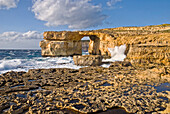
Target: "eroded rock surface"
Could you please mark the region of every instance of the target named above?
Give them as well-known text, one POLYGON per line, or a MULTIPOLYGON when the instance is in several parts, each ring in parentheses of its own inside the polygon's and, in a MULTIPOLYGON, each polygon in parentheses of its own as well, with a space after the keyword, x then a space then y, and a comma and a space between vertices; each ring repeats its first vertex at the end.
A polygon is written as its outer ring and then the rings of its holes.
POLYGON ((111 108, 118 107, 124 108, 127 112, 132 113, 147 113, 165 111, 169 110, 168 108, 170 86, 170 82, 167 77, 170 77, 168 68, 164 66, 156 66, 152 65, 143 67, 135 67, 128 62, 114 62, 109 68, 97 67, 88 67, 77 70, 62 68, 64 69, 32 69, 27 72, 15 72, 11 71, 0 75, 0 113, 66 113, 73 113, 73 111, 77 111, 83 113, 89 113, 101 111, 106 111, 111 108), (161 87, 164 85, 163 89, 161 87))
POLYGON ((82 46, 81 48, 82 44, 81 41, 54 41, 44 40, 40 42, 40 46, 42 49, 42 51, 41 52, 43 57, 47 57, 48 56, 52 57, 61 56, 66 56, 81 55, 82 53, 82 46))
POLYGON ((105 29, 96 30, 88 31, 62 31, 58 32, 54 31, 50 31, 44 32, 44 40, 40 42, 40 46, 42 49, 42 56, 66 56, 81 55, 82 53, 82 46, 81 39, 85 36, 89 36, 90 38, 89 46, 88 50, 89 54, 94 55, 110 56, 111 55, 109 51, 108 52, 108 48, 113 48, 116 46, 118 46, 126 44, 127 49, 126 49, 125 53, 130 60, 136 61, 140 61, 142 59, 151 60, 154 60, 150 62, 155 62, 159 64, 162 64, 169 65, 169 61, 170 45, 170 25, 164 25, 151 26, 139 27, 124 27, 105 29), (138 58, 137 57, 137 56, 142 56, 138 58))
MULTIPOLYGON (((129 50, 127 54, 127 58, 126 59, 130 60, 132 64, 145 64, 150 65, 148 64, 153 64, 157 63, 158 64, 162 64, 168 66, 170 66, 170 45, 168 44, 155 44, 151 45, 150 43, 150 45, 146 44, 139 44, 137 45, 131 45, 129 48, 129 50)), ((170 37, 169 38, 170 40, 170 37)))
POLYGON ((98 66, 102 64, 102 56, 100 55, 86 55, 80 56, 81 55, 77 56, 73 56, 73 60, 75 64, 75 65, 84 66, 98 66))

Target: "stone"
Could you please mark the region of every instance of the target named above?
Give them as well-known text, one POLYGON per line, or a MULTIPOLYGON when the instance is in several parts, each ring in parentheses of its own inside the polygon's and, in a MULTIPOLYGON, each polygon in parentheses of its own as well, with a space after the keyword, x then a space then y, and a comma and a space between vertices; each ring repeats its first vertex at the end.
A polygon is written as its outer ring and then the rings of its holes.
POLYGON ((47 57, 48 56, 52 57, 59 56, 67 56, 80 55, 82 54, 82 50, 81 45, 82 47, 81 41, 52 41, 44 40, 40 42, 40 46, 42 49, 41 53, 43 57, 47 57))
POLYGON ((111 54, 108 49, 109 48, 113 48, 116 46, 118 46, 126 44, 126 49, 125 54, 127 55, 127 59, 130 60, 132 64, 136 64, 137 65, 142 63, 148 64, 153 63, 166 65, 166 66, 170 65, 170 61, 169 57, 170 51, 170 29, 169 25, 165 26, 166 25, 158 25, 156 26, 134 27, 122 27, 106 29, 95 30, 87 31, 50 31, 44 32, 44 40, 40 42, 40 46, 42 50, 42 56, 50 56, 54 57, 61 56, 65 56, 82 55, 82 48, 82 44, 81 39, 86 36, 89 36, 90 40, 90 42, 83 45, 83 47, 89 47, 88 51, 90 55, 101 55, 104 57, 111 56, 111 54), (85 45, 89 45, 90 46, 85 46, 85 45))
MULTIPOLYGON (((114 110, 114 107, 119 107, 128 113, 150 113, 154 112, 163 113, 169 113, 170 111, 169 107, 170 93, 168 88, 164 86, 161 91, 157 91, 160 85, 169 83, 169 75, 170 71, 169 62, 169 42, 170 34, 167 32, 170 28, 162 26, 149 26, 145 27, 123 27, 90 31, 79 31, 69 32, 65 31, 59 32, 48 32, 44 33, 44 38, 45 40, 40 43, 42 48, 42 56, 66 56, 74 55, 78 49, 73 48, 76 47, 83 36, 90 36, 89 52, 93 55, 83 56, 77 56, 73 57, 74 61, 78 63, 79 57, 82 64, 99 64, 101 61, 103 55, 109 55, 108 48, 112 48, 119 45, 126 44, 128 48, 125 52, 127 56, 126 61, 121 62, 119 61, 112 63, 109 69, 99 66, 91 66, 78 69, 59 68, 43 69, 31 69, 27 72, 17 72, 11 71, 0 75, 0 113, 12 113, 12 111, 19 113, 54 113, 73 113, 89 113, 96 113, 102 111, 114 110), (71 48, 69 53, 67 49, 71 48), (67 47, 68 44, 72 46, 67 47), (54 45, 50 44, 54 42, 54 45), (62 45, 64 45, 62 49, 62 45), (69 43, 74 42, 76 43, 69 43)), ((78 54, 82 54, 79 51, 78 54)))
POLYGON ((162 64, 168 66, 170 65, 170 45, 168 44, 153 44, 155 45, 147 44, 139 44, 135 45, 130 45, 129 50, 127 54, 126 60, 132 61, 130 62, 135 65, 141 64, 139 65, 144 64, 146 64, 147 65, 151 63, 153 64, 157 63, 155 64, 162 64))
POLYGON ((119 64, 111 68, 104 68, 100 66, 91 66, 82 68, 78 70, 65 68, 38 69, 30 69, 27 73, 15 72, 10 72, 0 75, 0 79, 6 80, 5 84, 0 87, 3 89, 0 93, 1 98, 0 103, 0 113, 6 112, 11 106, 13 110, 9 110, 10 112, 14 111, 28 113, 48 113, 52 111, 63 112, 71 113, 75 111, 79 111, 76 113, 94 113, 100 111, 109 111, 109 109, 114 111, 113 107, 121 107, 124 112, 131 113, 144 113, 148 112, 149 113, 162 111, 166 112, 170 111, 168 110, 169 105, 168 101, 170 97, 168 91, 157 92, 155 86, 150 86, 153 84, 159 85, 163 83, 169 83, 167 79, 163 79, 157 78, 159 73, 163 74, 167 72, 164 68, 141 69, 140 67, 129 66, 129 62, 115 62, 115 64, 119 64), (13 91, 6 93, 5 92, 15 85, 20 85, 24 84, 24 88, 28 86, 31 87, 35 85, 40 87, 38 88, 34 88, 26 91, 16 88, 16 91, 13 91), (139 76, 140 74, 147 75, 144 77, 150 77, 145 79, 143 76, 139 76), (40 85, 45 80, 46 80, 46 84, 40 85), (23 80, 17 83, 16 79, 23 80), (11 84, 7 85, 7 84, 10 80, 11 84), (49 82, 53 82, 52 86, 49 82), (35 81, 30 82, 30 79, 35 81), (161 98, 163 96, 165 100, 161 98))
POLYGON ((82 40, 80 39, 84 37, 84 36, 79 34, 79 32, 77 31, 74 32, 70 31, 63 31, 59 32, 55 31, 47 31, 46 33, 45 31, 43 35, 45 40, 56 41, 69 41, 74 40, 72 41, 77 41, 82 40))
POLYGON ((109 68, 116 67, 128 67, 133 65, 129 62, 127 61, 115 61, 117 62, 113 62, 109 67, 109 68))
MULTIPOLYGON (((170 113, 170 102, 167 104, 167 105, 165 110, 163 111, 159 111, 159 113, 166 113, 164 114, 169 113, 170 113)), ((170 91, 165 91, 169 94, 167 96, 170 101, 170 92, 170 91)))
POLYGON ((86 66, 98 66, 102 64, 102 56, 100 55, 85 55, 81 56, 73 56, 73 60, 75 64, 75 65, 86 66))

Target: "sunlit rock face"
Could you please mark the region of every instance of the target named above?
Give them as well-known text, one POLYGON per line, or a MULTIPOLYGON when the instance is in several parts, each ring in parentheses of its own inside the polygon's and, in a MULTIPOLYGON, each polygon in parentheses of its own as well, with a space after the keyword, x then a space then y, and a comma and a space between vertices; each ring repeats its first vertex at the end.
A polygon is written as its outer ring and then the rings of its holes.
POLYGON ((170 64, 170 45, 166 44, 155 44, 153 45, 149 44, 151 45, 145 44, 140 44, 136 45, 131 45, 129 49, 129 51, 127 55, 127 58, 125 59, 129 59, 134 65, 141 64, 139 65, 143 64, 147 64, 151 63, 155 64, 153 63, 161 64, 169 66, 170 64))
POLYGON ((73 56, 73 58, 75 65, 84 66, 98 66, 102 64, 102 56, 98 55, 84 55, 82 56, 73 56))
POLYGON ((81 55, 82 53, 82 49, 81 38, 83 38, 83 36, 79 35, 78 32, 65 32, 67 31, 57 32, 50 31, 48 32, 44 32, 44 34, 43 35, 45 40, 44 40, 40 42, 40 46, 42 49, 42 56, 50 56, 54 57, 59 56, 66 56, 81 55))
POLYGON ((53 57, 60 56, 69 56, 76 55, 80 55, 82 54, 81 41, 54 41, 44 40, 40 42, 40 45, 42 49, 41 54, 42 52, 42 56, 46 57, 49 56, 53 57))
POLYGON ((160 64, 164 64, 168 65, 169 60, 168 58, 170 50, 169 46, 170 44, 170 26, 162 25, 157 25, 157 26, 135 27, 124 27, 105 29, 96 30, 88 31, 62 31, 58 32, 54 31, 50 31, 44 32, 44 40, 40 42, 40 46, 42 49, 42 56, 65 56, 82 55, 82 46, 81 39, 86 36, 90 36, 89 48, 88 50, 89 54, 94 55, 110 56, 112 55, 108 49, 108 48, 112 48, 112 50, 116 46, 126 45, 126 49, 124 51, 125 55, 127 55, 127 59, 133 60, 133 62, 140 60, 146 60, 146 58, 150 62, 155 62, 160 64))
POLYGON ((89 36, 90 38, 89 47, 88 52, 89 50, 89 54, 96 55, 109 55, 108 46, 110 45, 110 47, 114 48, 114 45, 113 45, 109 43, 108 44, 109 40, 107 39, 112 38, 110 35, 103 33, 93 32, 89 31, 73 32, 69 31, 67 32, 65 31, 59 32, 47 31, 49 32, 44 32, 44 40, 40 42, 40 46, 42 49, 42 56, 64 56, 81 55, 82 53, 82 49, 81 39, 85 36, 89 36))

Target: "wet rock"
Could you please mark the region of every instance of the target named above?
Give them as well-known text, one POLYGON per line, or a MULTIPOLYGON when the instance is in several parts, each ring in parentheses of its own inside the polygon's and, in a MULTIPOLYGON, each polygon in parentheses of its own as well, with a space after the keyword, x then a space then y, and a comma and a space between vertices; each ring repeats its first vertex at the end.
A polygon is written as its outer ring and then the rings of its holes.
POLYGON ((3 74, 3 78, 0 78, 10 83, 1 86, 0 93, 0 106, 1 112, 10 112, 14 111, 21 112, 23 111, 27 113, 51 113, 56 111, 60 112, 65 113, 65 109, 77 111, 80 113, 92 113, 100 111, 106 111, 111 108, 118 107, 122 107, 129 113, 135 113, 158 112, 167 108, 169 95, 168 92, 162 91, 157 93, 155 85, 161 85, 161 83, 168 83, 167 78, 156 77, 162 74, 166 74, 166 71, 155 68, 148 69, 144 68, 135 68, 128 63, 118 62, 110 68, 96 67, 88 67, 82 68, 78 70, 68 69, 32 69, 25 73, 19 73, 15 72, 3 74), (19 79, 18 81, 15 79, 19 79), (24 86, 17 86, 22 85, 24 86))

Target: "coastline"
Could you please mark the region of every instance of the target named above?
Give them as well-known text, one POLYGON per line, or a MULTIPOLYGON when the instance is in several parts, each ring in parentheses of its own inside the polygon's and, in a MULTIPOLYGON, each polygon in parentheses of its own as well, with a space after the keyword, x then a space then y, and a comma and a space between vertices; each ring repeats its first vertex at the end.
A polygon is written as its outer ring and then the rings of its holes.
POLYGON ((170 50, 169 39, 170 35, 169 30, 170 29, 169 25, 161 25, 159 26, 133 27, 124 27, 87 31, 50 31, 44 32, 44 40, 40 42, 41 52, 27 51, 23 53, 19 51, 16 53, 10 52, 2 53, 5 59, 9 57, 12 60, 2 60, 1 69, 4 70, 8 68, 16 70, 23 66, 23 69, 29 72, 16 72, 12 71, 0 74, 0 113, 23 113, 27 114, 34 113, 100 113, 113 113, 117 110, 123 113, 137 113, 141 114, 146 113, 170 113, 170 64, 169 55, 170 50), (102 61, 102 58, 106 58, 111 57, 112 62, 109 68, 104 68, 104 66, 108 66, 107 61, 102 61), (90 40, 89 45, 87 41, 82 45, 81 38, 89 36, 90 40), (82 48, 88 49, 88 56, 82 56, 82 48), (48 69, 38 69, 40 68, 50 68, 48 69), (92 65, 102 65, 100 66, 91 66, 92 65), (90 67, 81 67, 89 65, 90 67), (67 56, 75 56, 72 58, 67 56), (81 55, 78 57, 75 55, 81 55), (55 58, 49 58, 51 57, 57 57, 55 58))
POLYGON ((71 110, 71 112, 77 111, 79 113, 90 113, 107 111, 115 107, 125 108, 124 109, 128 113, 145 113, 158 112, 168 110, 170 94, 170 88, 169 67, 152 65, 143 67, 139 67, 132 65, 128 62, 114 62, 109 68, 97 67, 90 67, 80 68, 79 70, 63 68, 39 69, 32 69, 27 72, 13 72, 13 71, 6 73, 0 75, 0 88, 0 96, 1 100, 0 105, 0 112, 7 113, 5 112, 22 113, 66 113, 66 110, 71 110))

